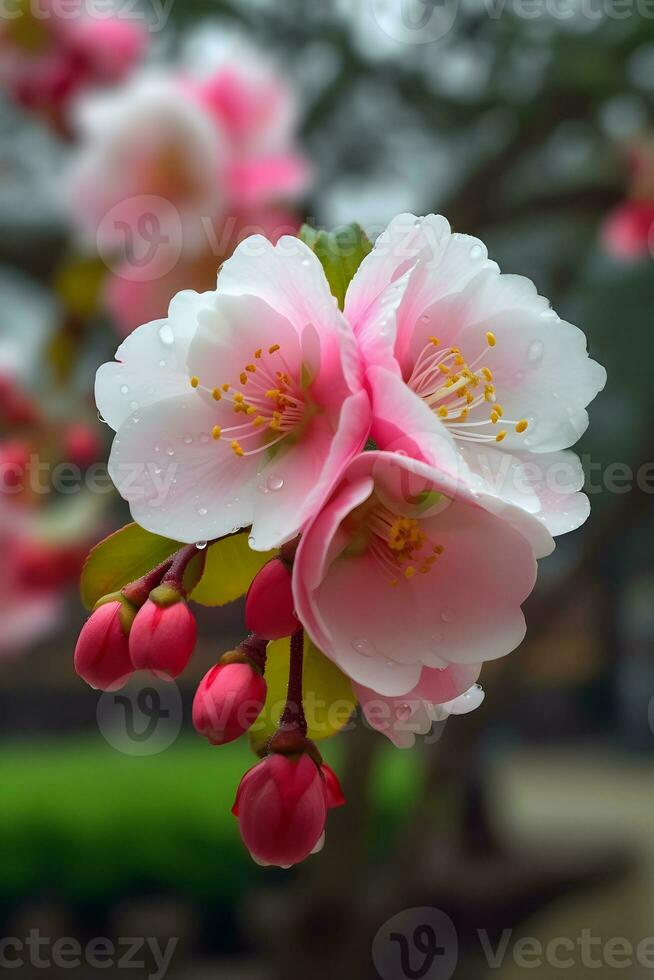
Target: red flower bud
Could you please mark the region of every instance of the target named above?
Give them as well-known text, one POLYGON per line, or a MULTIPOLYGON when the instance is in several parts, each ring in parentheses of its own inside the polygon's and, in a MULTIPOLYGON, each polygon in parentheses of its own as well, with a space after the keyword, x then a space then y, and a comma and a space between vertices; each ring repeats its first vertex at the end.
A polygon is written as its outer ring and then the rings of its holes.
POLYGON ((328 795, 324 777, 315 761, 306 753, 287 755, 274 752, 245 774, 239 786, 233 811, 238 820, 241 835, 254 860, 261 864, 288 867, 298 863, 321 848, 328 807, 328 795))
POLYGON ((250 662, 227 661, 216 665, 206 674, 198 688, 193 703, 192 718, 196 730, 215 745, 228 743, 239 737, 250 728, 263 709, 267 692, 267 685, 260 671, 250 662))
POLYGON ((162 585, 152 591, 149 598, 141 608, 134 621, 129 638, 129 649, 133 667, 140 670, 151 670, 155 675, 169 681, 180 675, 188 663, 196 643, 197 629, 195 617, 178 591, 169 585, 162 585))
POLYGON ((97 606, 83 627, 77 642, 74 657, 75 670, 92 688, 108 691, 116 690, 124 685, 134 671, 130 658, 128 635, 136 610, 126 599, 117 596, 109 601, 101 600, 101 604, 97 606))
POLYGON ((100 458, 101 452, 101 446, 99 438, 94 428, 85 423, 75 423, 64 432, 64 456, 73 464, 83 468, 89 466, 100 458))
POLYGON ((276 557, 266 564, 255 577, 247 593, 245 614, 247 629, 268 640, 276 640, 290 635, 300 628, 301 624, 295 616, 291 582, 291 573, 286 564, 276 557))

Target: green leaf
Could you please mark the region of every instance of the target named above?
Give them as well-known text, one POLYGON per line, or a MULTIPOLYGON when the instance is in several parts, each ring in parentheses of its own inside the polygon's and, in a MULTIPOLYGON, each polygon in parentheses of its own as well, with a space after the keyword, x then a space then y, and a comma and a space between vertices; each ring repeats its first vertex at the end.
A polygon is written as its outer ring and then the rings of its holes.
POLYGON ((175 553, 182 545, 175 540, 161 537, 145 530, 135 523, 130 523, 104 539, 91 550, 82 571, 80 585, 82 602, 90 610, 100 598, 123 587, 143 575, 175 553))
MULTIPOLYGON (((303 698, 309 738, 317 742, 334 736, 346 725, 355 709, 356 701, 349 678, 330 660, 321 653, 305 635, 303 679, 303 698)), ((268 690, 266 702, 263 710, 250 730, 250 741, 255 751, 261 748, 277 729, 286 700, 290 651, 290 639, 286 638, 268 644, 265 676, 268 690)))
POLYGON ((209 546, 203 575, 199 583, 189 597, 194 601, 207 606, 221 606, 234 600, 245 594, 258 571, 275 555, 276 551, 258 552, 251 550, 248 543, 248 532, 244 531, 227 537, 209 546))
POLYGON ((330 232, 319 231, 306 224, 300 229, 299 238, 316 254, 322 265, 332 293, 337 300, 341 311, 344 306, 345 297, 349 284, 364 258, 372 250, 372 245, 360 225, 352 223, 330 232))

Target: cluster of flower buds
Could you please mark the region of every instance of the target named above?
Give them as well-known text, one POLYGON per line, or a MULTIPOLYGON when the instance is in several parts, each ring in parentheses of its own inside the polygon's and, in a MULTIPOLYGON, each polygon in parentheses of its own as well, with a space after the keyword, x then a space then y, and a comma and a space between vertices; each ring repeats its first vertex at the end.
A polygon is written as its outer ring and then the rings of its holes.
POLYGON ((75 670, 93 688, 109 691, 117 690, 125 684, 135 670, 149 670, 162 679, 173 680, 185 669, 195 647, 197 630, 195 618, 187 604, 183 578, 187 565, 198 552, 194 545, 180 549, 176 556, 116 593, 109 594, 99 600, 81 632, 75 650, 75 670))

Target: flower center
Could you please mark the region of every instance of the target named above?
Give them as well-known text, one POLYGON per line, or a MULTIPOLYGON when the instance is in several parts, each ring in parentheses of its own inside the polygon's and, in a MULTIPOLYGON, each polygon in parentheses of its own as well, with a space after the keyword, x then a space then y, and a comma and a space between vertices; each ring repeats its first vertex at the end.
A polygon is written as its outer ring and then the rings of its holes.
POLYGON ((472 361, 468 363, 458 347, 441 348, 439 339, 431 336, 417 359, 407 383, 448 427, 455 437, 476 442, 494 441, 500 444, 508 434, 505 427, 496 432, 483 432, 484 427, 498 425, 501 419, 503 425, 511 425, 517 433, 524 433, 528 427, 527 419, 515 420, 505 419, 503 407, 498 403, 491 368, 480 363, 496 346, 496 337, 490 330, 486 335, 487 347, 472 361), (469 414, 480 406, 488 407, 488 418, 478 417, 468 420, 469 414))
POLYGON ((212 438, 217 441, 226 440, 237 457, 246 457, 267 450, 292 434, 299 431, 310 415, 306 394, 282 355, 280 344, 273 344, 265 352, 261 347, 255 351, 252 362, 245 365, 239 376, 239 388, 226 381, 220 387, 208 388, 202 386, 197 375, 190 378, 192 388, 209 391, 216 402, 227 401, 231 403, 234 414, 245 416, 243 422, 229 426, 215 425, 212 430, 212 438))
POLYGON ((346 521, 346 527, 352 534, 352 539, 346 553, 353 554, 370 553, 381 567, 393 587, 397 587, 400 575, 410 581, 417 573, 427 574, 445 550, 442 545, 434 543, 425 532, 419 520, 395 514, 374 497, 350 514, 346 521))

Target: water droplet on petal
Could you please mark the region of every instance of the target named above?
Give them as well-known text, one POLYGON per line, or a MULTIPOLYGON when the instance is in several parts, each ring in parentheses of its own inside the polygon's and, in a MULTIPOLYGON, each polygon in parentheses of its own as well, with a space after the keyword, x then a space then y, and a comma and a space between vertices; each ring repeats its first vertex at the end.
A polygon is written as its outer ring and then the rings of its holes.
POLYGON ((168 323, 166 323, 159 329, 159 337, 161 341, 164 345, 169 346, 174 343, 174 335, 172 329, 168 323))
POLYGON ((542 358, 544 350, 544 345, 542 341, 538 340, 532 342, 528 349, 527 356, 528 360, 532 363, 536 363, 542 358))
POLYGON ((254 536, 250 535, 248 538, 248 544, 252 549, 255 543, 255 539, 254 536))
POLYGON ((184 444, 189 445, 193 443, 193 436, 189 434, 185 434, 187 435, 184 435, 183 440, 184 444))
POLYGON ((166 451, 167 455, 170 457, 174 456, 175 452, 173 448, 172 447, 168 447, 166 451))
POLYGON ((206 549, 207 545, 207 540, 202 540, 204 541, 199 541, 196 543, 196 547, 198 550, 202 550, 206 549))
POLYGON ((283 478, 276 474, 272 474, 266 479, 266 484, 267 488, 271 491, 277 491, 282 489, 284 485, 284 481, 283 478))
POLYGON ((163 359, 162 358, 159 362, 159 367, 162 368, 166 368, 167 362, 163 359))
POLYGON ((127 395, 129 392, 129 386, 125 384, 123 384, 120 388, 120 393, 123 395, 127 395))
POLYGON ((106 421, 99 412, 98 413, 97 418, 98 416, 98 421, 103 424, 108 424, 106 421))
POLYGON ((407 703, 403 703, 396 706, 395 711, 395 717, 398 722, 404 722, 408 721, 412 714, 411 705, 407 703))
POLYGON ((207 508, 205 507, 199 507, 198 510, 198 514, 201 516, 205 516, 208 512, 207 508))
POLYGON ((480 244, 476 244, 471 247, 470 254, 470 259, 476 260, 480 258, 483 254, 483 249, 480 244))
POLYGON ((134 400, 130 402, 130 408, 133 412, 134 411, 138 410, 139 406, 139 402, 134 400))
POLYGON ((444 622, 452 622, 454 618, 453 613, 449 610, 443 610, 441 613, 441 620, 444 622))
POLYGON ((377 652, 373 643, 367 637, 359 637, 352 641, 352 646, 355 651, 356 652, 363 656, 372 657, 376 656, 377 652))

